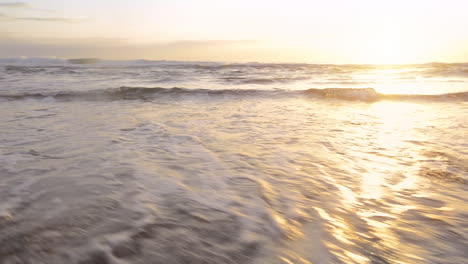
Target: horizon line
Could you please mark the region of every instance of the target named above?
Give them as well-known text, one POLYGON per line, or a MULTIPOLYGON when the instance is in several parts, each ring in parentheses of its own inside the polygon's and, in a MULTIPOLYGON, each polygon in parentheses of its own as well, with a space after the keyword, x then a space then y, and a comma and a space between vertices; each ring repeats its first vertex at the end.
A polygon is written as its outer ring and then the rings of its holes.
POLYGON ((157 59, 146 59, 142 58, 128 59, 114 59, 94 57, 66 57, 44 56, 17 56, 15 57, 0 57, 0 60, 9 59, 50 59, 65 60, 90 59, 100 61, 139 61, 162 62, 180 62, 203 63, 218 63, 241 64, 297 64, 320 65, 374 65, 385 66, 408 65, 414 65, 437 64, 468 64, 468 61, 462 62, 430 61, 426 62, 404 63, 337 63, 315 62, 304 62, 282 61, 265 61, 261 62, 257 61, 228 61, 206 60, 185 60, 157 59))

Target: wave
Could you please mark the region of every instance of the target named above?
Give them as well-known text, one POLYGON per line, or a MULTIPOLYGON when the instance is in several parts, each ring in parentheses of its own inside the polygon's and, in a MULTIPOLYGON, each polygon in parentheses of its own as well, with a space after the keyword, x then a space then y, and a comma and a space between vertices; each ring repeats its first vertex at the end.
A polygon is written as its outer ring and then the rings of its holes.
POLYGON ((311 89, 304 91, 309 95, 313 95, 325 98, 343 99, 348 100, 372 101, 379 100, 383 95, 378 93, 372 88, 327 88, 325 89, 311 89))
POLYGON ((163 96, 171 96, 175 97, 184 96, 200 96, 204 95, 211 96, 247 96, 270 95, 284 93, 287 91, 283 90, 257 90, 253 89, 249 90, 233 89, 222 89, 218 90, 204 89, 194 89, 180 88, 176 87, 172 88, 152 87, 154 88, 138 87, 128 87, 124 86, 119 88, 99 90, 63 92, 35 93, 4 94, 0 94, 0 99, 13 100, 36 99, 52 98, 59 100, 112 100, 138 100, 136 99, 148 100, 163 96))
POLYGON ((229 77, 225 77, 219 78, 222 80, 227 83, 238 84, 257 84, 264 85, 278 83, 286 83, 303 80, 306 80, 310 77, 292 77, 286 78, 288 77, 267 78, 253 78, 238 76, 227 76, 229 77))
POLYGON ((100 60, 96 58, 78 58, 76 59, 68 59, 68 62, 72 64, 95 64, 100 60))
POLYGON ((372 88, 329 88, 325 89, 313 89, 305 90, 306 94, 313 95, 324 98, 329 98, 349 100, 367 101, 390 100, 415 100, 438 101, 468 101, 468 91, 464 92, 454 93, 449 93, 432 95, 412 94, 382 94, 377 92, 372 88))
POLYGON ((208 96, 213 97, 224 97, 228 96, 245 97, 252 97, 259 96, 263 97, 286 96, 303 96, 321 99, 336 99, 343 100, 372 102, 382 100, 416 100, 439 101, 454 101, 463 102, 468 101, 468 92, 450 93, 434 95, 386 94, 377 93, 373 88, 338 88, 316 89, 299 90, 295 91, 280 89, 269 90, 251 89, 221 89, 217 90, 211 89, 191 89, 174 87, 170 88, 155 87, 151 88, 139 87, 128 87, 124 86, 119 88, 87 91, 38 93, 0 94, 0 100, 10 100, 40 99, 51 98, 62 101, 79 100, 101 101, 110 100, 151 100, 160 97, 208 96))
POLYGON ((47 70, 43 67, 28 67, 18 66, 8 65, 10 66, 6 66, 5 69, 6 73, 15 73, 30 74, 35 73, 44 72, 47 70))

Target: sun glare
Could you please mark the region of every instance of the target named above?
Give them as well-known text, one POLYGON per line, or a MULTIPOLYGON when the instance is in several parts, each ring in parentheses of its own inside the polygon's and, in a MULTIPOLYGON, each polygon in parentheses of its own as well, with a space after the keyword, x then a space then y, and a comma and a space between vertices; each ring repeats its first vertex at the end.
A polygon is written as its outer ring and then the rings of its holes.
POLYGON ((362 58, 356 58, 365 63, 376 64, 403 64, 417 61, 418 53, 418 49, 416 49, 414 43, 408 43, 402 40, 401 33, 388 30, 374 37, 370 36, 368 38, 362 41, 366 43, 363 44, 363 48, 358 55, 362 58))

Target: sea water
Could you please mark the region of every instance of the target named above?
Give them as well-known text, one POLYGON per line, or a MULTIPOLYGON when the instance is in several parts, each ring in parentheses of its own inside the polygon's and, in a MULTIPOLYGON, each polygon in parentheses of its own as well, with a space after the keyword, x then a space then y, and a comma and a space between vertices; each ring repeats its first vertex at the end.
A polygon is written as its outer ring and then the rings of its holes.
POLYGON ((91 64, 74 64, 68 60, 36 58, 0 59, 0 263, 77 263, 82 264, 123 263, 302 263, 466 263, 468 254, 468 64, 372 65, 277 64, 150 61, 101 61, 91 64))

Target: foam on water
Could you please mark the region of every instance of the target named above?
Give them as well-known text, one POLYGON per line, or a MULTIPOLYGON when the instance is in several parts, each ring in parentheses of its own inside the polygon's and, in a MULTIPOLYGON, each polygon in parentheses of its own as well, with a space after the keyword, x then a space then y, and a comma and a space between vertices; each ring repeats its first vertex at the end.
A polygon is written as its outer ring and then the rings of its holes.
POLYGON ((214 90, 208 89, 190 89, 174 87, 175 88, 167 88, 155 87, 151 88, 141 87, 122 87, 115 89, 96 90, 77 92, 69 92, 65 91, 49 93, 22 93, 0 94, 0 99, 9 100, 42 99, 51 98, 63 101, 82 100, 100 101, 115 100, 149 100, 162 97, 183 98, 189 98, 194 96, 227 97, 225 96, 268 98, 276 98, 300 96, 312 97, 322 99, 337 99, 357 101, 399 100, 413 101, 417 100, 436 101, 442 101, 446 102, 450 101, 461 102, 468 100, 468 92, 452 93, 436 95, 413 95, 395 94, 387 95, 377 93, 373 88, 339 88, 311 89, 300 91, 291 91, 280 89, 269 90, 247 89, 218 89, 214 90))
POLYGON ((137 61, 123 62, 99 61, 94 64, 71 64, 64 59, 0 59, 0 224, 0 263, 88 264, 161 263, 273 263, 463 263, 467 258, 467 224, 468 158, 466 137, 468 109, 466 83, 462 73, 467 64, 438 64, 383 66, 368 65, 242 64, 137 61), (390 78, 396 92, 382 93, 382 82, 371 79, 378 73, 390 78), (419 88, 417 93, 407 94, 399 92, 409 83, 419 88), (439 90, 423 90, 436 84, 439 90), (432 84, 420 86, 419 81, 432 84))
MULTIPOLYGON (((322 64, 283 64, 192 62, 155 61, 138 60, 134 61, 120 61, 92 60, 93 64, 75 64, 63 59, 31 58, 11 58, 9 59, 0 59, 0 79, 7 87, 1 87, 0 91, 39 92, 81 91, 85 90, 106 89, 123 86, 134 87, 183 87, 189 89, 229 90, 234 88, 239 89, 257 89, 268 90, 278 88, 288 90, 306 90, 312 88, 324 89, 329 88, 374 88, 378 93, 387 94, 413 94, 429 95, 464 92, 468 91, 468 67, 466 63, 455 63, 451 64, 437 63, 410 65, 344 65, 322 64)), ((85 61, 90 59, 81 59, 85 61)))

